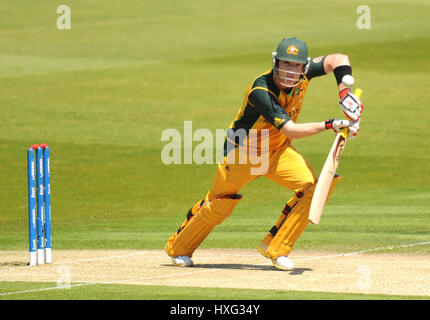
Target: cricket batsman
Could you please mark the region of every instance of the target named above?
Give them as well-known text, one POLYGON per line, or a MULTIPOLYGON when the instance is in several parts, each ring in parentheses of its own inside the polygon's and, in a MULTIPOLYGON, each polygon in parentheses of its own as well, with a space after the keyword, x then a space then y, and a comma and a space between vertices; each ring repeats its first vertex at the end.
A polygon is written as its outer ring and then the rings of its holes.
MULTIPOLYGON (((308 224, 308 214, 317 179, 314 170, 301 154, 293 147, 292 141, 310 136, 331 129, 336 133, 343 128, 348 127, 348 139, 358 135, 360 118, 364 107, 361 102, 342 82, 343 77, 352 75, 352 69, 347 54, 331 54, 315 58, 308 57, 308 50, 305 42, 296 38, 285 38, 279 44, 276 51, 272 53, 272 68, 254 79, 248 87, 243 104, 227 131, 227 135, 224 145, 224 157, 218 164, 213 183, 205 198, 198 201, 188 212, 184 221, 177 231, 168 239, 165 249, 176 266, 190 267, 194 264, 191 258, 195 250, 214 228, 230 216, 242 197, 238 192, 248 183, 262 176, 292 191, 293 195, 286 203, 277 222, 262 241, 258 249, 264 256, 270 259, 275 267, 282 270, 294 270, 294 264, 288 257, 294 245, 308 224), (298 118, 309 83, 313 79, 333 72, 337 85, 341 107, 348 119, 331 119, 319 122, 297 123, 298 118), (262 170, 254 170, 263 166, 254 162, 252 156, 266 156, 267 162, 262 170), (249 156, 246 161, 239 157, 246 151, 249 156), (347 97, 349 102, 343 103, 347 97)), ((336 178, 332 182, 331 191, 337 182, 336 178)))

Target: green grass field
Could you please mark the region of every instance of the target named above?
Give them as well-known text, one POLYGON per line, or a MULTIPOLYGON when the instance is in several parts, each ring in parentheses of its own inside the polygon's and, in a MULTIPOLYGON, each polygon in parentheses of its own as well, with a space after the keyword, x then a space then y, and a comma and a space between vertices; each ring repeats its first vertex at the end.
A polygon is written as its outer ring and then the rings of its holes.
MULTIPOLYGON (((234 289, 226 290, 222 288, 201 288, 154 286, 114 285, 99 285, 89 286, 77 284, 70 289, 55 289, 55 299, 64 300, 80 299, 99 300, 104 299, 117 300, 118 298, 132 300, 188 300, 191 296, 193 300, 256 300, 296 300, 301 299, 308 300, 313 299, 336 300, 406 300, 411 299, 420 301, 420 297, 412 296, 380 295, 352 294, 321 292, 299 291, 261 290, 256 290, 234 289)), ((28 287, 28 283, 12 282, 0 283, 0 293, 0 297, 12 300, 21 300, 26 299, 37 300, 52 299, 53 295, 52 288, 55 288, 56 283, 43 283, 33 284, 31 288, 28 292, 21 292, 23 288, 28 287), (6 297, 1 294, 9 293, 6 297)))
MULTIPOLYGON (((31 1, 9 0, 0 2, 0 107, 2 112, 0 126, 0 245, 0 250, 25 250, 28 246, 26 148, 35 143, 48 143, 51 148, 53 235, 55 249, 162 249, 169 235, 175 231, 191 206, 205 195, 211 185, 216 165, 164 165, 159 154, 166 143, 161 141, 162 130, 173 128, 182 132, 184 121, 193 121, 193 128, 224 129, 230 124, 241 104, 247 87, 253 78, 271 67, 271 53, 283 37, 295 36, 307 41, 310 56, 344 52, 349 55, 357 85, 363 89, 364 114, 359 136, 347 145, 338 171, 343 177, 326 208, 320 226, 310 225, 296 244, 296 249, 345 252, 395 246, 385 251, 430 254, 430 245, 404 246, 430 241, 430 118, 428 82, 430 67, 427 57, 430 46, 430 5, 425 1, 366 1, 371 9, 371 30, 359 30, 356 25, 358 1, 300 1, 294 6, 279 0, 264 1, 192 0, 159 2, 151 1, 74 0, 67 3, 71 9, 71 30, 58 30, 56 9, 62 2, 51 0, 31 1)), ((201 248, 255 248, 276 220, 291 192, 261 177, 241 190, 244 197, 231 217, 206 239, 201 248)), ((74 288, 66 293, 56 290, 12 296, 0 296, 0 299, 128 299, 192 299, 342 299, 389 299, 389 296, 342 296, 332 293, 290 292, 270 292, 233 290, 228 294, 219 290, 180 288, 169 291, 161 287, 141 287, 121 285, 100 286, 74 288)), ((344 115, 336 105, 338 97, 334 75, 329 75, 311 81, 299 122, 321 121, 344 115)), ((328 132, 295 142, 295 146, 319 173, 334 138, 328 132)), ((39 288, 49 284, 0 282, 0 293, 39 288)))

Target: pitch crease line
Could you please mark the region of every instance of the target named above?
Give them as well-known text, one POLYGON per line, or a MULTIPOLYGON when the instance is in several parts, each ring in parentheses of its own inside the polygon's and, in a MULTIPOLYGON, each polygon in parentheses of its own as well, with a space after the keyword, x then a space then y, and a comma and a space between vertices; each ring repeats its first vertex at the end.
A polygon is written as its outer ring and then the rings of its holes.
POLYGON ((115 281, 97 282, 91 282, 85 283, 73 284, 66 286, 60 286, 45 288, 28 290, 4 293, 0 293, 0 296, 28 293, 45 291, 61 289, 66 289, 74 287, 88 286, 93 285, 113 284, 117 284, 127 282, 132 282, 150 280, 164 278, 172 277, 185 276, 193 274, 203 273, 207 273, 217 271, 213 268, 208 270, 189 272, 174 274, 155 276, 140 278, 136 278, 120 280, 115 281))
MULTIPOLYGON (((121 255, 106 256, 97 258, 93 258, 74 260, 68 261, 54 262, 50 264, 46 264, 49 265, 60 265, 77 263, 88 262, 104 260, 109 259, 118 259, 139 255, 144 255, 151 254, 151 252, 147 251, 143 251, 145 252, 137 252, 121 255)), ((17 266, 6 269, 4 269, 0 270, 0 272, 4 272, 13 271, 17 269, 24 268, 32 268, 32 266, 26 265, 24 266, 17 266)))
POLYGON ((148 251, 143 251, 145 252, 136 252, 127 254, 119 255, 105 256, 96 258, 92 258, 75 260, 58 262, 51 263, 56 265, 61 264, 59 265, 76 263, 86 262, 97 261, 115 258, 118 259, 124 258, 132 256, 141 255, 146 255, 152 253, 148 251))
POLYGON ((354 252, 337 254, 322 256, 310 257, 298 259, 295 259, 295 261, 299 261, 314 260, 321 259, 338 257, 347 256, 358 255, 373 252, 384 250, 391 250, 399 248, 404 248, 422 245, 425 245, 430 244, 430 240, 426 242, 414 243, 395 246, 382 247, 354 252))

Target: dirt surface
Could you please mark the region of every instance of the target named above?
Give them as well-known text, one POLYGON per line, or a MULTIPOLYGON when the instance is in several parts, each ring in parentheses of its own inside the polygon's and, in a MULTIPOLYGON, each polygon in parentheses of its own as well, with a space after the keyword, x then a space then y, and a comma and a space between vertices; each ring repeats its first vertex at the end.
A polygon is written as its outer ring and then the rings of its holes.
POLYGON ((327 292, 430 296, 430 255, 347 253, 343 254, 324 252, 294 251, 290 256, 296 267, 294 271, 288 272, 275 269, 270 261, 253 250, 205 250, 197 250, 193 258, 195 266, 191 268, 172 267, 170 258, 161 250, 109 250, 53 251, 53 264, 33 267, 27 266, 28 253, 24 251, 0 251, 0 281, 54 282, 58 285, 87 285, 116 283, 121 284, 175 286, 202 287, 237 288, 283 290, 322 291, 327 292))

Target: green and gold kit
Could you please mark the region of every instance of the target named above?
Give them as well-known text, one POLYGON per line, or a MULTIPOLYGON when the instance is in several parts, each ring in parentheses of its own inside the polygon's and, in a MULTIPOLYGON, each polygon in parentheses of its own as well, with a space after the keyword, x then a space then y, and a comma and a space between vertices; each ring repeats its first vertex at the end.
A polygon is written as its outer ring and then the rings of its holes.
POLYGON ((249 148, 255 148, 259 150, 264 139, 269 139, 268 143, 269 151, 278 150, 291 143, 290 139, 279 131, 289 120, 296 121, 302 108, 303 100, 310 80, 315 77, 325 75, 323 64, 325 56, 320 58, 309 59, 309 65, 305 71, 303 79, 299 85, 287 91, 279 89, 276 85, 273 78, 273 70, 271 69, 255 78, 247 89, 243 104, 227 131, 227 137, 224 147, 224 156, 231 150, 242 144, 245 135, 247 143, 249 148), (261 135, 261 129, 268 129, 269 135, 261 135), (255 135, 249 135, 250 129, 256 130, 255 135))

